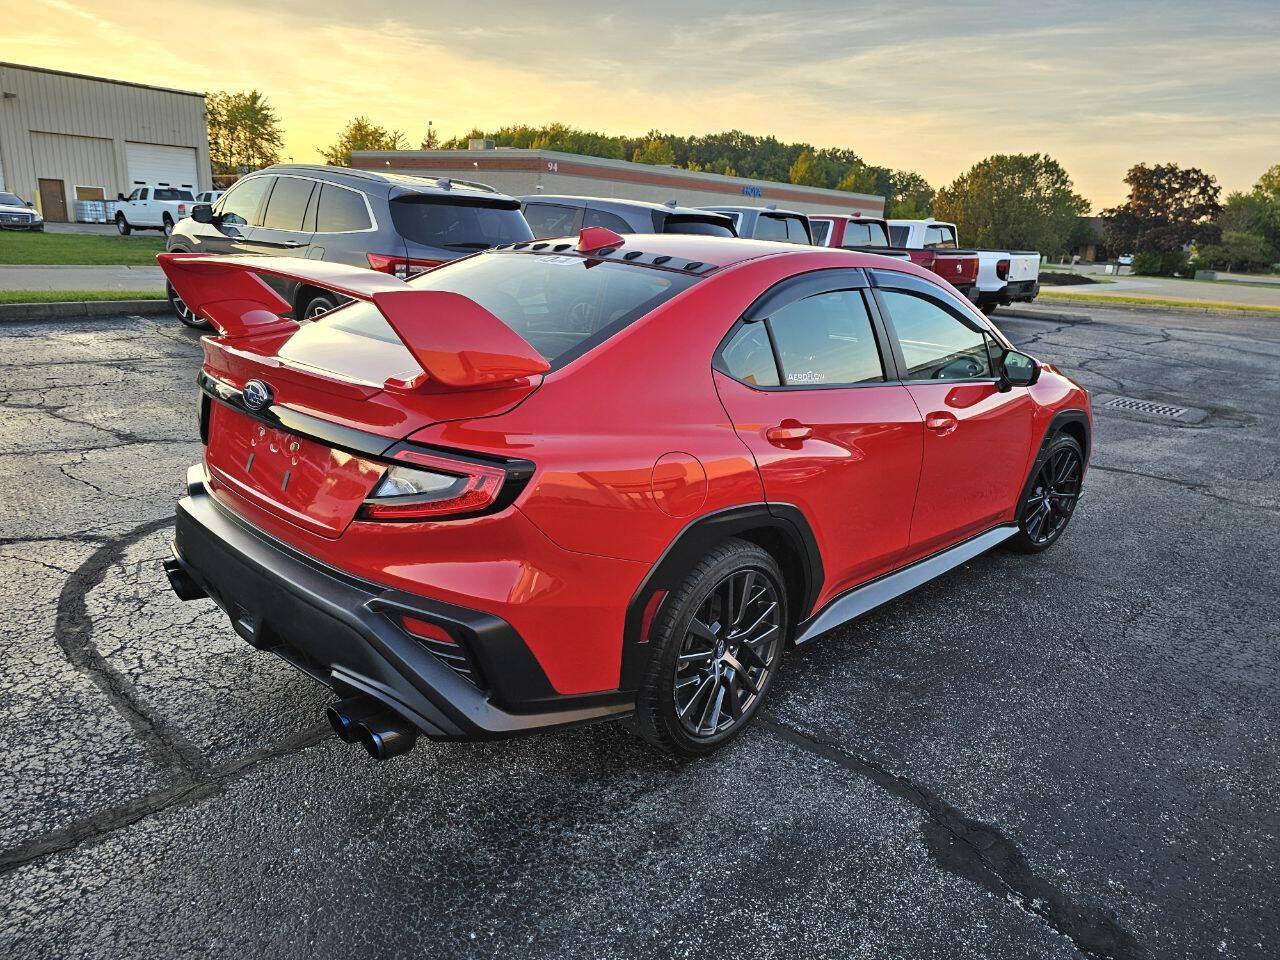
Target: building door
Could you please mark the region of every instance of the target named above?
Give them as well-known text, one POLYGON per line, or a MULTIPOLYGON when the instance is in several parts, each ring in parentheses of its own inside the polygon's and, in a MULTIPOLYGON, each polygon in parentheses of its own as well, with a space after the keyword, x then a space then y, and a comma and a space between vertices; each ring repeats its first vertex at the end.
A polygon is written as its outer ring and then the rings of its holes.
POLYGON ((64 181, 60 180, 40 178, 38 184, 42 217, 48 222, 64 222, 68 221, 64 181))

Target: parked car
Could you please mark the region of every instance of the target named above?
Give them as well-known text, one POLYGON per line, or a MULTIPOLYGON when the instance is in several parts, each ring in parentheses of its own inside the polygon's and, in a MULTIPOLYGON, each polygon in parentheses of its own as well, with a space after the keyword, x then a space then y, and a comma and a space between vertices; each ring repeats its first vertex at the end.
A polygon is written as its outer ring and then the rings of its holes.
POLYGON ((887 221, 878 218, 864 217, 859 214, 827 214, 808 216, 814 245, 871 252, 900 259, 910 259, 908 252, 892 246, 889 240, 887 221))
POLYGON ((327 712, 336 733, 380 759, 408 750, 417 738, 495 737, 632 714, 633 729, 652 743, 686 757, 707 753, 738 734, 759 711, 791 642, 802 643, 1002 543, 1035 553, 1059 540, 1071 518, 1089 457, 1091 417, 1087 391, 1054 368, 1023 354, 950 286, 910 262, 839 250, 706 236, 621 235, 596 226, 571 239, 518 243, 455 261, 409 280, 346 266, 291 258, 160 257, 171 284, 219 330, 204 341, 200 412, 203 461, 190 470, 166 570, 180 599, 213 598, 245 640, 293 663, 341 697, 327 712), (291 304, 254 279, 263 272, 355 299, 308 325, 287 319, 291 304))
POLYGON ((1117 257, 1117 266, 1127 266, 1132 267, 1134 260, 1134 254, 1125 254, 1117 257))
POLYGON ((1037 251, 1007 251, 978 249, 979 270, 976 288, 976 304, 988 315, 1001 305, 1009 305, 1015 302, 1033 302, 1040 291, 1039 279, 1040 255, 1037 251))
POLYGON ((8 230, 43 231, 44 221, 31 202, 23 200, 13 193, 0 192, 0 229, 8 230))
POLYGON ((200 203, 213 204, 227 191, 221 190, 210 190, 200 192, 195 195, 195 202, 200 203))
POLYGON ((812 244, 812 237, 808 217, 801 213, 779 209, 772 205, 766 207, 736 206, 717 206, 700 208, 727 215, 733 219, 735 231, 739 237, 803 244, 812 244))
POLYGON ((533 195, 519 198, 524 216, 535 236, 539 238, 558 237, 577 234, 583 227, 600 226, 622 234, 645 233, 687 233, 730 237, 735 236, 732 217, 679 205, 673 201, 666 204, 651 203, 642 201, 569 196, 533 195))
POLYGON ((119 193, 114 219, 118 232, 127 236, 135 229, 161 229, 166 236, 172 235, 175 224, 188 216, 195 204, 194 195, 190 189, 175 187, 165 184, 149 184, 137 187, 126 197, 119 193))
MULTIPOLYGON (((325 166, 281 164, 241 178, 213 205, 196 205, 191 218, 179 224, 166 245, 169 251, 178 252, 300 257, 359 266, 405 278, 466 254, 501 244, 533 239, 517 202, 485 185, 449 179, 428 179, 325 166)), ((309 320, 337 306, 342 298, 324 287, 283 280, 276 285, 299 319, 309 320)), ((179 320, 191 326, 208 327, 169 285, 169 299, 179 320)))
POLYGON ((970 300, 976 299, 976 287, 980 261, 975 251, 958 249, 955 225, 929 219, 924 220, 892 219, 888 221, 892 245, 907 250, 912 261, 944 278, 970 300))

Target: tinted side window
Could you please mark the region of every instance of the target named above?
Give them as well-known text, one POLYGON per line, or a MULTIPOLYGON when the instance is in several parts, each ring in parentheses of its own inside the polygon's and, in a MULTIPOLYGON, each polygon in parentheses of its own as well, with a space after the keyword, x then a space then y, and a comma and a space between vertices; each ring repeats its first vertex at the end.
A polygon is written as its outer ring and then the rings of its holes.
POLYGON ((304 216, 312 190, 315 185, 312 181, 291 177, 279 177, 276 182, 263 217, 263 226, 268 228, 291 231, 301 231, 304 216))
POLYGON ((524 210, 524 216, 535 238, 542 239, 572 235, 575 231, 579 212, 578 208, 546 203, 527 203, 524 210))
POLYGON ((611 213, 588 207, 584 212, 583 227, 594 226, 600 226, 621 234, 634 233, 633 228, 623 219, 611 213))
POLYGON ((826 220, 811 220, 810 224, 813 235, 813 241, 814 245, 824 246, 827 245, 827 240, 832 228, 831 222, 826 220))
POLYGON ((904 247, 908 241, 910 232, 909 226, 895 226, 891 225, 889 229, 892 245, 899 247, 904 247))
POLYGON ((734 230, 729 224, 718 220, 713 221, 684 216, 668 216, 665 221, 662 232, 676 234, 690 234, 714 236, 732 237, 736 235, 734 230))
POLYGON ((844 246, 889 246, 888 239, 885 235, 883 228, 879 223, 850 221, 846 225, 844 241, 844 246))
POLYGON ((791 243, 807 244, 811 243, 810 234, 806 226, 805 221, 797 217, 786 217, 787 239, 791 243))
POLYGON ((761 322, 744 323, 720 351, 721 365, 730 376, 745 383, 757 386, 779 386, 780 382, 776 365, 765 324, 761 322))
POLYGON ((263 198, 274 178, 268 177, 255 177, 237 182, 220 200, 220 212, 223 224, 248 225, 255 225, 259 222, 257 216, 263 198))
POLYGON ((985 378, 993 376, 984 333, 962 321, 933 302, 909 293, 882 289, 879 294, 890 316, 907 368, 904 379, 925 380, 939 380, 985 378))
POLYGON ((358 192, 326 183, 322 187, 318 208, 316 228, 316 232, 347 232, 365 230, 372 226, 363 196, 358 192))
POLYGON ((884 380, 884 374, 871 323, 862 294, 855 289, 820 294, 794 302, 780 309, 769 318, 768 325, 776 346, 785 385, 802 386, 865 383, 884 380))
POLYGON ((773 216, 761 215, 757 221, 754 237, 763 240, 788 241, 786 220, 773 216))
POLYGON ((138 200, 147 200, 149 195, 149 189, 142 189, 139 194, 138 200))
POLYGON ((924 246, 936 248, 956 248, 956 242, 953 228, 949 226, 927 226, 924 246))

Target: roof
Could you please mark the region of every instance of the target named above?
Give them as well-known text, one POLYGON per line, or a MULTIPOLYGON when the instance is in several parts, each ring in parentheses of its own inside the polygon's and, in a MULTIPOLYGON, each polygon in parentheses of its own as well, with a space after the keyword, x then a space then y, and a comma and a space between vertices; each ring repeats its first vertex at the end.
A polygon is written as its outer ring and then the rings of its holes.
POLYGON ((186 96, 205 98, 206 93, 102 77, 79 73, 29 65, 0 61, 0 68, 6 68, 62 76, 91 81, 163 92, 186 96))
POLYGON ((447 177, 423 177, 373 170, 318 164, 281 163, 272 165, 252 172, 256 175, 266 173, 278 174, 293 173, 316 175, 348 180, 379 183, 409 188, 417 192, 445 194, 453 194, 460 191, 503 199, 513 199, 484 184, 447 177))
POLYGON ((713 205, 697 208, 705 211, 716 212, 730 212, 734 213, 751 212, 766 216, 784 216, 806 217, 810 215, 792 210, 778 207, 774 205, 764 206, 742 205, 713 205))

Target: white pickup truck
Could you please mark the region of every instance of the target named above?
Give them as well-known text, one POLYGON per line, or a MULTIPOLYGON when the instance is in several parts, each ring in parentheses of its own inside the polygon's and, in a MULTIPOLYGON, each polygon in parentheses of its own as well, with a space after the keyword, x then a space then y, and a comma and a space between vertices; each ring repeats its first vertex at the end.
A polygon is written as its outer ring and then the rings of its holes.
POLYGON ((120 195, 115 205, 114 221, 120 235, 129 235, 133 229, 161 229, 166 236, 170 235, 176 223, 189 215, 195 203, 193 190, 189 187, 162 183, 139 185, 127 197, 120 195))
MULTIPOLYGON (((999 306, 1019 302, 1032 302, 1038 294, 1040 255, 1034 251, 1007 251, 974 249, 978 257, 978 274, 972 298, 984 313, 991 313, 999 306)), ((925 220, 889 220, 891 242, 895 247, 944 249, 958 247, 957 229, 954 224, 929 218, 925 220)))

